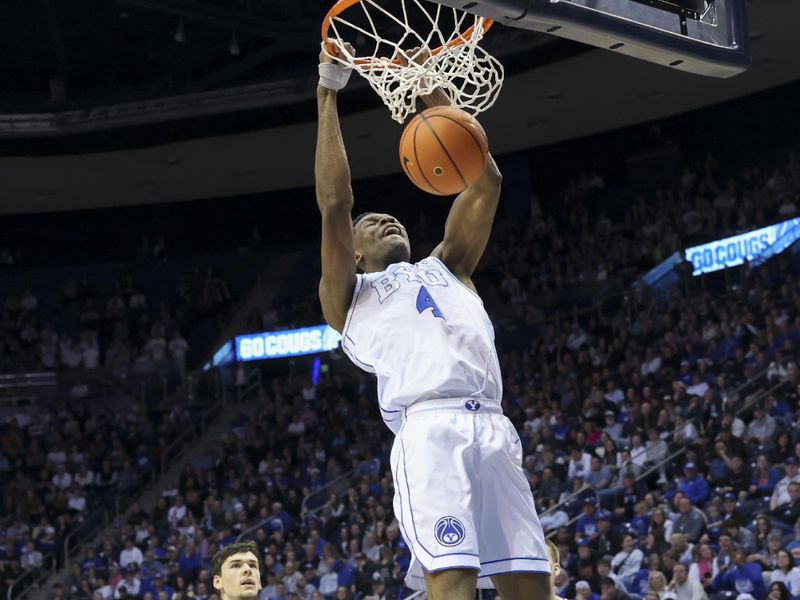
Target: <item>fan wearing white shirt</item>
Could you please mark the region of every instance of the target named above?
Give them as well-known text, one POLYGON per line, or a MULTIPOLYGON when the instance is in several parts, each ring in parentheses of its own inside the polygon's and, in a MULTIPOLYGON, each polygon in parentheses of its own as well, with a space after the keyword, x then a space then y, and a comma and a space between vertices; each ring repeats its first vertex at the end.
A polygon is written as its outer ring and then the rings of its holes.
POLYGON ((119 599, 121 595, 121 590, 126 590, 129 597, 136 597, 140 595, 141 589, 141 580, 136 575, 138 569, 133 566, 129 566, 126 571, 125 578, 120 581, 117 585, 114 592, 114 598, 119 599))
POLYGON ((70 487, 73 481, 72 475, 67 471, 65 466, 63 463, 58 465, 55 473, 52 478, 52 482, 54 486, 61 490, 64 490, 70 487))
POLYGON ((77 482, 73 482, 69 492, 68 509, 83 513, 86 511, 87 501, 83 490, 77 482))
POLYGON ((119 562, 121 568, 126 568, 130 565, 135 563, 137 567, 143 562, 144 558, 140 549, 134 545, 134 541, 132 537, 125 540, 125 547, 121 552, 119 562))
POLYGON ((170 508, 167 515, 168 521, 173 527, 177 527, 186 515, 187 509, 183 502, 183 497, 180 495, 176 495, 175 500, 175 505, 170 508))
POLYGON ((591 468, 591 456, 576 445, 572 448, 568 468, 568 479, 571 480, 578 476, 585 477, 589 472, 591 468))
POLYGON ((795 559, 791 552, 785 549, 780 549, 777 553, 777 568, 772 571, 770 582, 774 583, 778 581, 783 582, 787 587, 794 598, 800 597, 800 568, 797 568, 795 559))
POLYGON ((779 506, 790 502, 788 491, 790 483, 795 482, 800 483, 800 473, 798 473, 798 458, 791 456, 784 461, 785 475, 776 485, 770 500, 770 509, 773 510, 779 506))
POLYGON ((637 573, 640 569, 644 555, 642 551, 635 547, 636 542, 636 538, 634 534, 629 532, 625 534, 622 544, 622 550, 614 556, 611 562, 611 566, 614 573, 620 576, 626 584, 628 579, 637 573))
POLYGON ((687 567, 678 561, 673 568, 673 578, 669 585, 668 589, 674 593, 676 600, 707 600, 707 596, 702 585, 697 580, 689 577, 687 567))

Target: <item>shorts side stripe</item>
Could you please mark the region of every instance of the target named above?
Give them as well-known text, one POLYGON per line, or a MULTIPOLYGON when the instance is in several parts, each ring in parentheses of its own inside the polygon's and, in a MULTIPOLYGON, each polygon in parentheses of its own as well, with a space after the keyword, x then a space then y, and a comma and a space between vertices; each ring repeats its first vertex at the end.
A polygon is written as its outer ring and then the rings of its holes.
POLYGON ((508 558, 500 559, 489 561, 481 562, 481 565, 487 565, 496 563, 501 562, 513 560, 523 560, 540 561, 549 562, 549 558, 535 557, 512 557, 508 558))
MULTIPOLYGON (((395 465, 396 471, 393 475, 397 494, 400 502, 400 513, 398 521, 401 530, 401 534, 407 542, 412 547, 412 553, 416 559, 426 570, 430 570, 425 565, 416 552, 413 552, 413 543, 405 527, 405 520, 403 516, 404 509, 403 504, 403 499, 401 491, 401 486, 399 480, 399 468, 400 460, 398 456, 397 464, 395 465)), ((406 424, 404 422, 397 434, 398 440, 402 434, 406 424)))
POLYGON ((458 553, 447 553, 438 555, 434 554, 423 545, 418 536, 412 506, 410 488, 408 483, 406 461, 406 456, 404 444, 402 436, 403 430, 401 430, 397 436, 401 445, 403 469, 406 488, 407 492, 409 511, 415 538, 418 545, 433 558, 439 558, 445 556, 471 556, 479 558, 479 554, 462 552, 458 553))

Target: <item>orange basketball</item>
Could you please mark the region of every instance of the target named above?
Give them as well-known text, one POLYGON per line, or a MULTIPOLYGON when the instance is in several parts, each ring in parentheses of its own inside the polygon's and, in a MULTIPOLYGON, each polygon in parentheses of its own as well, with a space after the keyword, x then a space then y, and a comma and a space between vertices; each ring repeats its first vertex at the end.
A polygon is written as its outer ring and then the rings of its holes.
POLYGON ((429 108, 416 116, 408 123, 401 137, 399 151, 401 165, 406 174, 417 187, 429 193, 437 195, 451 195, 458 194, 477 181, 485 170, 488 159, 488 141, 484 130, 475 118, 461 109, 447 106, 429 108))

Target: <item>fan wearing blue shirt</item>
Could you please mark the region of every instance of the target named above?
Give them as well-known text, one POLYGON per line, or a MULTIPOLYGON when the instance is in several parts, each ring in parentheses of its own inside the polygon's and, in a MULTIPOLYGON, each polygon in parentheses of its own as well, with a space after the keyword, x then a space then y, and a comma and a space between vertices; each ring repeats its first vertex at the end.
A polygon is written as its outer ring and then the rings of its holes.
POLYGON ((709 485, 703 476, 698 474, 696 465, 690 461, 684 467, 684 477, 679 481, 678 490, 690 499, 695 506, 702 506, 708 499, 710 491, 709 485))
POLYGON ((589 497, 584 500, 584 514, 576 521, 575 535, 576 539, 592 539, 597 535, 598 531, 597 525, 598 519, 596 512, 596 499, 593 497, 589 497))
POLYGON ((761 566, 756 562, 746 563, 746 551, 741 548, 736 548, 732 555, 732 561, 727 568, 715 577, 712 583, 712 591, 729 591, 734 592, 738 595, 743 594, 750 594, 756 600, 764 600, 766 596, 766 589, 763 578, 761 566))

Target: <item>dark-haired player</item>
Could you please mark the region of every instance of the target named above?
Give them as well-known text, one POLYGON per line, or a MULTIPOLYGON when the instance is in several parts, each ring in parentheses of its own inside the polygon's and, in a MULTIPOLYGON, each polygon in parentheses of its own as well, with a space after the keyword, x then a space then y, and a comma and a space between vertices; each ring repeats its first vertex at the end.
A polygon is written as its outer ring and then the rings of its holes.
POLYGON ((211 565, 212 585, 219 592, 221 600, 236 600, 257 598, 261 589, 260 564, 260 553, 256 544, 252 541, 234 543, 216 552, 212 558, 211 565))

